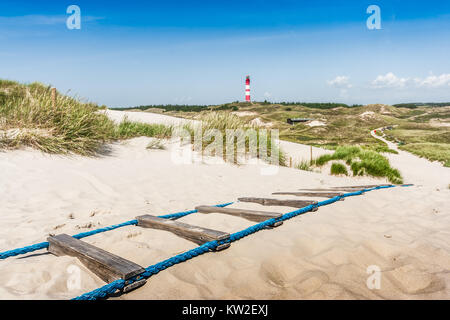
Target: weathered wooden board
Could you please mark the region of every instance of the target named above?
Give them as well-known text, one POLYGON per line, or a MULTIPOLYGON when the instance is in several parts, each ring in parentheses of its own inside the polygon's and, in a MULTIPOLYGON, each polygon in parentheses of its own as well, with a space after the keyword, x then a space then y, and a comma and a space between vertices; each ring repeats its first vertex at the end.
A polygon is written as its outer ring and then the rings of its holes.
POLYGON ((342 195, 342 193, 338 192, 276 192, 271 194, 276 195, 288 195, 301 196, 316 197, 320 197, 331 198, 342 195))
POLYGON ((237 199, 242 202, 247 202, 258 203, 265 206, 285 206, 298 208, 302 208, 309 205, 318 203, 317 201, 307 200, 284 200, 278 199, 260 198, 248 197, 245 197, 237 199))
POLYGON ((334 187, 330 187, 330 189, 337 189, 339 190, 343 188, 350 189, 361 189, 372 188, 382 186, 389 186, 392 184, 381 184, 377 185, 368 185, 350 186, 344 186, 334 187))
MULTIPOLYGON (((220 231, 205 228, 184 223, 168 219, 165 219, 150 215, 137 216, 136 218, 138 221, 138 226, 168 231, 173 233, 188 240, 192 241, 198 244, 202 244, 211 241, 217 240, 217 241, 229 239, 230 235, 231 234, 220 231)), ((221 250, 226 248, 231 245, 227 243, 218 247, 216 250, 221 250)))
POLYGON ((274 218, 278 218, 282 216, 282 213, 271 212, 252 210, 233 208, 226 208, 210 206, 198 206, 194 209, 201 213, 221 213, 230 215, 234 216, 238 216, 252 221, 259 222, 274 218))
POLYGON ((348 188, 342 187, 344 188, 335 188, 319 189, 321 188, 313 189, 298 189, 301 191, 321 192, 335 192, 339 191, 354 192, 359 191, 365 189, 363 188, 348 188))
POLYGON ((66 234, 60 234, 48 238, 49 244, 48 252, 49 252, 58 256, 67 255, 78 258, 85 266, 107 283, 120 279, 126 280, 142 273, 146 270, 136 263, 135 263, 125 259, 85 242, 72 237, 66 234))
POLYGON ((353 186, 346 186, 338 187, 318 188, 302 188, 298 190, 305 191, 332 191, 330 192, 337 191, 346 191, 351 192, 363 190, 369 188, 371 188, 381 186, 388 186, 391 184, 383 184, 379 185, 373 185, 353 186))

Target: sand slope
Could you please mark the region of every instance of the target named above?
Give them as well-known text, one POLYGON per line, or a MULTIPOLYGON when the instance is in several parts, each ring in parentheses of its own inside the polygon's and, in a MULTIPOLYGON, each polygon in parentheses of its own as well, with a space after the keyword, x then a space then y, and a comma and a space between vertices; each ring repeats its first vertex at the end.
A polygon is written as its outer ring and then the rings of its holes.
MULTIPOLYGON (((423 174, 428 179, 418 186, 375 191, 321 208, 315 213, 308 213, 290 220, 274 230, 265 230, 234 243, 225 251, 206 254, 168 269, 152 277, 145 286, 120 298, 125 299, 378 299, 450 299, 450 241, 450 190, 444 187, 448 168, 425 166, 423 174), (372 291, 367 286, 367 266, 377 265, 381 271, 381 289, 372 291)), ((190 209, 203 204, 210 205, 232 201, 241 196, 269 196, 276 191, 294 191, 302 187, 318 187, 386 182, 367 178, 342 178, 281 167, 276 175, 264 176, 257 165, 204 164, 200 162, 189 165, 175 165, 171 160, 171 150, 145 150, 148 138, 138 138, 122 143, 113 144, 111 155, 94 158, 52 156, 29 150, 0 153, 0 210, 2 217, 0 228, 0 251, 44 241, 49 234, 65 233, 72 234, 133 219, 136 215, 149 214, 158 215, 190 209)), ((43 250, 29 255, 0 260, 0 299, 68 299, 105 284, 74 258, 52 256, 43 250), (81 280, 79 288, 68 286, 74 267, 78 268, 81 280)), ((88 242, 140 264, 145 267, 192 248, 195 244, 164 231, 145 229, 131 226, 83 239, 88 242)), ((254 223, 243 219, 219 214, 203 215, 198 213, 179 219, 184 222, 234 233, 254 223)), ((264 207, 254 204, 238 203, 231 206, 283 212, 293 211, 286 207, 264 207)), ((414 183, 414 175, 406 179, 414 183)))

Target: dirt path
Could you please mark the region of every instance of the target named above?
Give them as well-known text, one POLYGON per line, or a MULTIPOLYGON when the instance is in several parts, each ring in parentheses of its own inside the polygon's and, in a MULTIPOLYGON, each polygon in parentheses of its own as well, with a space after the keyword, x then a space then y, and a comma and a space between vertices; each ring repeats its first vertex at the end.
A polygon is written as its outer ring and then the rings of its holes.
POLYGON ((371 131, 371 135, 375 138, 386 143, 388 147, 398 152, 398 154, 384 154, 389 160, 392 166, 400 170, 401 173, 404 178, 404 183, 411 183, 436 187, 439 188, 448 188, 450 184, 450 168, 446 168, 440 162, 431 162, 427 159, 418 157, 408 152, 400 150, 395 143, 393 143, 380 136, 376 135, 375 131, 382 130, 379 128, 371 131))

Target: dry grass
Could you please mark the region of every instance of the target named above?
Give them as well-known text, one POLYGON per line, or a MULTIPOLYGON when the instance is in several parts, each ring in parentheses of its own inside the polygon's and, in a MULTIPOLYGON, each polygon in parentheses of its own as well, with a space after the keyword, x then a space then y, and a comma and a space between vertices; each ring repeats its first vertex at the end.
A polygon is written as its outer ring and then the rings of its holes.
POLYGON ((79 154, 88 155, 94 154, 104 142, 110 140, 115 135, 115 124, 102 113, 98 111, 97 106, 93 104, 80 102, 73 98, 58 94, 56 105, 52 106, 52 99, 51 88, 38 83, 23 85, 9 81, 0 81, 0 89, 2 93, 0 97, 0 133, 0 147, 7 148, 16 148, 22 146, 30 146, 51 153, 67 153, 71 152, 79 154))
POLYGON ((265 160, 271 158, 274 152, 278 157, 278 163, 282 166, 286 166, 286 157, 284 153, 275 143, 269 131, 251 124, 245 121, 241 118, 228 112, 218 111, 220 112, 209 112, 197 118, 201 122, 201 126, 189 124, 182 127, 188 132, 191 138, 191 142, 195 144, 195 136, 203 137, 199 145, 194 145, 197 151, 204 151, 209 149, 213 144, 217 144, 216 135, 219 132, 222 139, 221 144, 222 148, 221 153, 224 160, 235 163, 239 163, 239 157, 251 156, 265 160), (227 146, 233 146, 233 150, 227 150, 227 146), (227 133, 227 131, 234 131, 233 135, 227 133), (256 148, 252 150, 251 145, 256 146, 256 148))
POLYGON ((53 105, 51 87, 38 83, 25 85, 10 81, 0 80, 0 148, 7 149, 13 149, 27 146, 35 148, 48 153, 57 153, 62 154, 73 153, 83 155, 95 155, 106 142, 122 139, 127 139, 140 136, 166 138, 171 136, 173 127, 157 124, 148 124, 133 122, 126 119, 117 125, 105 115, 104 111, 95 104, 81 102, 76 99, 57 93, 56 105, 53 105))

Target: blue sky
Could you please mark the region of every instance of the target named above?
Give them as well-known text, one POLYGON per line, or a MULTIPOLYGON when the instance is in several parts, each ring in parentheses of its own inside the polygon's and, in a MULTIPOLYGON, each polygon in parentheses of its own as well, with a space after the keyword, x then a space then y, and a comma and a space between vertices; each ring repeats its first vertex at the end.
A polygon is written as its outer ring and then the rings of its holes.
POLYGON ((323 101, 352 103, 394 103, 420 101, 450 101, 450 1, 399 1, 318 0, 314 1, 233 1, 112 1, 39 1, 1 0, 0 5, 0 78, 25 82, 40 81, 55 86, 60 90, 97 103, 113 107, 149 104, 217 104, 244 99, 244 75, 251 75, 252 100, 287 101, 323 101), (73 4, 81 8, 81 30, 70 30, 66 27, 67 7, 73 4), (381 12, 381 30, 369 30, 365 23, 370 16, 365 10, 371 5, 379 5, 381 12))

